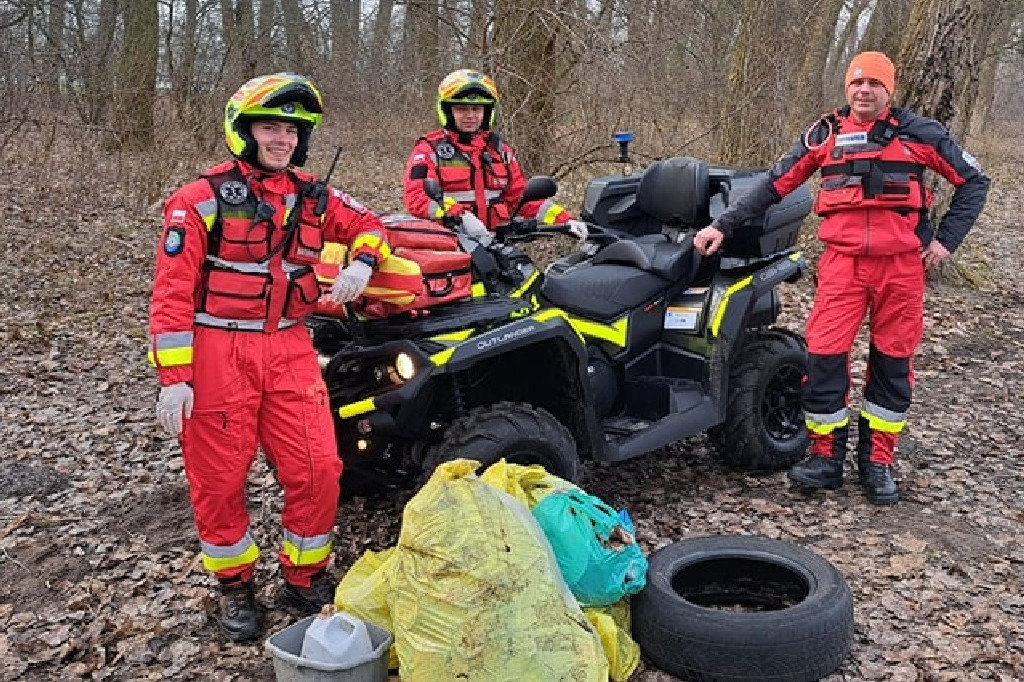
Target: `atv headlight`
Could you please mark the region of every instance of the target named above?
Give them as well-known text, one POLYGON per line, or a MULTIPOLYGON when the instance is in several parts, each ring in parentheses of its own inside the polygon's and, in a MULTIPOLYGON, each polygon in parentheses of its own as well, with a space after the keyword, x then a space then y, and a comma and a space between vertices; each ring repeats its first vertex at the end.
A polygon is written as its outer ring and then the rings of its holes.
POLYGON ((395 369, 398 375, 402 380, 407 381, 415 375, 416 371, 415 362, 410 354, 402 352, 397 354, 395 361, 395 369))

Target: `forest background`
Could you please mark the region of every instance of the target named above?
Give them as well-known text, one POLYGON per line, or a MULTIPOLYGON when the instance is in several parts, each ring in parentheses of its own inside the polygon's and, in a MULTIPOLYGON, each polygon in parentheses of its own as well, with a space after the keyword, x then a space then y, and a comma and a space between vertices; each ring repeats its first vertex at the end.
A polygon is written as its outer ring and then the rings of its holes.
POLYGON ((451 69, 473 66, 493 75, 503 93, 499 129, 515 146, 527 173, 548 173, 565 180, 569 193, 615 155, 611 132, 634 130, 639 161, 686 153, 727 165, 767 166, 809 122, 842 102, 842 78, 850 55, 865 48, 886 51, 898 65, 896 103, 941 120, 961 139, 1016 122, 1024 99, 1024 5, 1006 0, 376 0, 2 0, 0 8, 0 156, 6 162, 27 157, 35 168, 90 169, 90 180, 113 187, 138 209, 147 209, 206 162, 222 155, 222 104, 241 83, 254 75, 283 70, 309 74, 323 91, 327 109, 324 129, 316 133, 310 170, 324 172, 337 144, 347 151, 340 177, 359 188, 361 171, 376 158, 394 164, 396 175, 380 209, 400 208, 400 166, 417 135, 434 125, 435 84, 451 69), (117 170, 114 178, 94 172, 108 165, 117 170))

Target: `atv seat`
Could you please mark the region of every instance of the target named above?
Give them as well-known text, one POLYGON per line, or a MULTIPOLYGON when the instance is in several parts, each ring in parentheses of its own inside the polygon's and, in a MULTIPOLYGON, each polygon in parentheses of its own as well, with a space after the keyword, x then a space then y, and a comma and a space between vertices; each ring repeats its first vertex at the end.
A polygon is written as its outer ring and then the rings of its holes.
POLYGON ((676 282, 689 278, 697 266, 696 253, 693 249, 692 236, 687 236, 681 244, 675 244, 663 237, 657 240, 647 237, 640 240, 623 239, 613 243, 598 252, 590 261, 594 265, 610 264, 629 265, 651 273, 671 282, 676 282))
POLYGON ((689 235, 682 244, 676 244, 659 235, 658 240, 645 238, 641 241, 623 239, 604 248, 590 260, 565 268, 549 268, 541 288, 541 295, 553 304, 569 312, 593 319, 610 321, 653 298, 676 283, 687 283, 695 274, 699 260, 689 235))
POLYGON ((703 227, 709 223, 710 180, 708 167, 704 161, 693 157, 674 157, 652 163, 644 172, 639 182, 636 193, 636 205, 645 214, 659 221, 663 227, 671 228, 675 232, 703 227))

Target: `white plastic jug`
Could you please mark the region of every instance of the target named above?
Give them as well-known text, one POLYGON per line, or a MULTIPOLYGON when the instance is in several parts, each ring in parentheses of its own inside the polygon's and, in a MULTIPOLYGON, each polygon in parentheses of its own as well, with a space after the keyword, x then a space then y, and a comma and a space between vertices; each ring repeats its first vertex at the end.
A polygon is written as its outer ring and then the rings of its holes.
POLYGON ((365 622, 345 612, 335 612, 325 609, 311 621, 304 635, 299 657, 318 663, 336 665, 351 663, 372 656, 373 646, 365 622))

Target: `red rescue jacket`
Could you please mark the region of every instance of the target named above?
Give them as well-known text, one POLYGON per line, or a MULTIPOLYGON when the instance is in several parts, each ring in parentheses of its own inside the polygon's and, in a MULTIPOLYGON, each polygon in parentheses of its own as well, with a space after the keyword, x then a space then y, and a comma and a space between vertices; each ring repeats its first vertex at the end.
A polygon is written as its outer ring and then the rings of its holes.
MULTIPOLYGON (((486 130, 471 134, 455 133, 441 128, 419 138, 407 162, 404 185, 404 202, 407 210, 414 216, 436 220, 446 215, 458 215, 467 210, 475 214, 492 230, 507 223, 522 196, 525 185, 524 175, 511 147, 494 133, 486 130), (434 177, 440 182, 446 197, 456 202, 450 206, 440 206, 426 195, 422 182, 426 177, 434 177)), ((573 218, 563 207, 550 199, 528 203, 519 213, 525 217, 538 217, 543 224, 561 224, 573 218)))
POLYGON ((150 314, 151 359, 163 385, 191 380, 193 326, 198 325, 240 331, 272 333, 298 324, 313 308, 320 293, 313 267, 326 240, 348 244, 351 257, 376 267, 389 253, 385 229, 377 216, 344 193, 317 182, 314 176, 293 168, 270 174, 238 161, 229 161, 206 171, 201 178, 177 190, 165 203, 163 236, 158 248, 150 314))

